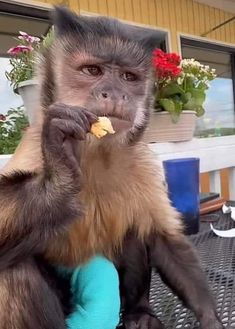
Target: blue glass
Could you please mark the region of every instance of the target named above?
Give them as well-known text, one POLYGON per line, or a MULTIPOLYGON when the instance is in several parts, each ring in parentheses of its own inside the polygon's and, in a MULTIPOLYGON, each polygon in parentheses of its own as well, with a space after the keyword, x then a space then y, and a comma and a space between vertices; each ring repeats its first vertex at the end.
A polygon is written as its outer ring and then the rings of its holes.
POLYGON ((165 173, 166 178, 166 182, 168 186, 168 192, 169 198, 173 206, 182 214, 182 218, 184 222, 185 226, 185 234, 196 234, 199 230, 199 214, 200 210, 199 187, 199 158, 182 158, 180 159, 167 160, 163 161, 163 165, 165 173))

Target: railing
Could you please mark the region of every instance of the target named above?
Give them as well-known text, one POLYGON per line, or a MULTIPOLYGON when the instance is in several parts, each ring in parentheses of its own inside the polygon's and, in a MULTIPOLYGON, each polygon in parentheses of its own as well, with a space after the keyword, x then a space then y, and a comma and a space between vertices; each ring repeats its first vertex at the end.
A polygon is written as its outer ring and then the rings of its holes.
MULTIPOLYGON (((186 157, 200 157, 200 172, 202 173, 209 172, 210 178, 210 191, 221 193, 220 170, 226 168, 229 170, 229 192, 231 200, 235 200, 235 136, 226 136, 222 137, 217 137, 201 139, 194 139, 188 142, 174 143, 160 143, 150 144, 150 148, 156 155, 156 159, 162 160, 186 157)), ((0 155, 0 169, 7 162, 10 157, 9 155, 0 155)))
POLYGON ((228 168, 229 172, 229 195, 231 200, 235 200, 235 136, 225 136, 223 137, 217 137, 201 139, 193 139, 192 141, 179 143, 162 143, 150 144, 150 148, 155 152, 157 157, 162 160, 190 157, 196 157, 200 158, 200 172, 204 173, 208 172, 210 177, 210 191, 221 193, 220 169, 228 168))

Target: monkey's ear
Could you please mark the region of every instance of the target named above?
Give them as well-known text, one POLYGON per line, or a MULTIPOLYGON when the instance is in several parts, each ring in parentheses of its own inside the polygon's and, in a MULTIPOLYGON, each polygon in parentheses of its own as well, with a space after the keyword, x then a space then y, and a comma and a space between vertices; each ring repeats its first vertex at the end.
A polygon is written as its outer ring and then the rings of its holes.
POLYGON ((147 51, 151 53, 153 50, 159 46, 158 37, 157 39, 156 31, 150 29, 137 27, 138 26, 128 26, 128 29, 129 27, 131 37, 141 44, 142 47, 147 51))
POLYGON ((78 16, 74 13, 65 7, 61 6, 55 6, 52 15, 52 19, 57 35, 61 36, 69 33, 74 32, 78 29, 79 22, 78 21, 78 16))
POLYGON ((152 53, 152 52, 155 48, 159 47, 159 42, 157 38, 156 33, 153 31, 148 31, 140 35, 140 41, 145 49, 149 52, 152 53))

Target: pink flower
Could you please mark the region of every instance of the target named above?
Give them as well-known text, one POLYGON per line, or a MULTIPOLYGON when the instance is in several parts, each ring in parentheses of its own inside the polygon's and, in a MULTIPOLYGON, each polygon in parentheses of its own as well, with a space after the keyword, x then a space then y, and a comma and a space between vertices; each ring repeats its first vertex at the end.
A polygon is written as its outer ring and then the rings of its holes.
POLYGON ((20 31, 19 34, 20 32, 20 36, 17 38, 21 40, 26 40, 27 42, 32 43, 40 42, 40 38, 32 36, 29 35, 25 32, 20 31))
POLYGON ((24 37, 26 38, 28 35, 26 32, 20 31, 19 30, 19 34, 24 37))
POLYGON ((14 47, 9 49, 7 53, 8 53, 12 55, 17 55, 21 53, 33 51, 33 47, 31 46, 17 45, 19 46, 14 47))

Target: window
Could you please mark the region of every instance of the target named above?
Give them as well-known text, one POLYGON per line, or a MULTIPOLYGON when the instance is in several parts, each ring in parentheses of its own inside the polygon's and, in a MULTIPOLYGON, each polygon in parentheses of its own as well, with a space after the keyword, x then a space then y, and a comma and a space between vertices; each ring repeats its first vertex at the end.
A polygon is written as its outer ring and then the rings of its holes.
POLYGON ((22 105, 22 101, 20 96, 16 95, 13 91, 9 81, 5 78, 5 71, 10 68, 7 50, 18 44, 14 37, 18 36, 19 31, 24 31, 32 35, 39 36, 47 33, 49 26, 48 10, 46 10, 14 4, 10 4, 4 1, 0 1, 0 105, 0 114, 4 114, 11 108, 15 108, 22 105))
POLYGON ((205 115, 197 120, 196 136, 203 137, 218 136, 235 134, 235 113, 234 102, 235 80, 235 73, 234 69, 235 57, 235 49, 232 49, 212 44, 186 39, 182 38, 182 58, 194 58, 204 64, 216 69, 217 78, 210 83, 210 87, 207 93, 207 97, 204 106, 206 111, 205 115))

